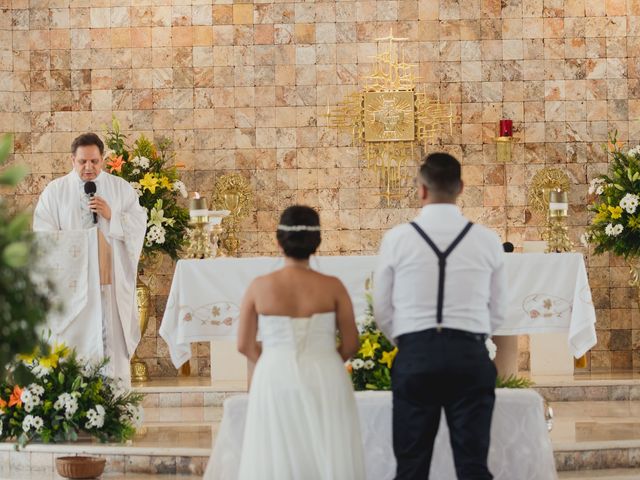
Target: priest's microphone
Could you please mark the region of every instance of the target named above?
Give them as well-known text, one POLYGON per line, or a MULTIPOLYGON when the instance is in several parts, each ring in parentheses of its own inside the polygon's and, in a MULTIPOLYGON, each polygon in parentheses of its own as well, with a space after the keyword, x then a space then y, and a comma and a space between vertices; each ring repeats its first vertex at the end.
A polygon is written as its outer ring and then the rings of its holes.
MULTIPOLYGON (((84 185, 84 190, 85 192, 89 197, 91 200, 95 195, 97 188, 95 182, 91 181, 87 181, 84 185)), ((97 216, 97 212, 93 211, 93 224, 97 224, 98 220, 97 216)))

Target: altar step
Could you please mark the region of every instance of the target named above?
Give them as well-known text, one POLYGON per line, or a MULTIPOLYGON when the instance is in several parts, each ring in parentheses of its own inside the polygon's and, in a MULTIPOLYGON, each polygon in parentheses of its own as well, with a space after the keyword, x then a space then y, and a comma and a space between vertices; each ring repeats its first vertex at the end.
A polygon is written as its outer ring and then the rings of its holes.
POLYGON ((598 470, 569 472, 559 472, 559 480, 570 480, 568 479, 577 480, 637 480, 640 478, 640 474, 639 470, 634 468, 635 469, 614 469, 598 470))
MULTIPOLYGON (((530 378, 534 382, 533 388, 549 402, 580 401, 617 401, 640 400, 640 374, 632 372, 604 372, 602 373, 579 373, 572 376, 541 376, 530 378)), ((181 377, 169 379, 156 379, 144 384, 139 384, 135 389, 146 394, 144 407, 161 407, 222 406, 224 400, 230 396, 246 392, 245 382, 231 381, 212 381, 205 377, 181 377)))
POLYGON ((640 400, 640 373, 626 372, 580 373, 570 376, 541 376, 530 378, 534 383, 533 388, 549 402, 580 401, 617 401, 640 400))
MULTIPOLYGON (((554 410, 554 422, 551 438, 558 471, 578 471, 599 469, 632 468, 640 468, 640 401, 584 401, 580 402, 550 402, 551 406, 554 410)), ((640 478, 639 469, 637 478, 640 478)))
MULTIPOLYGON (((191 378, 153 381, 137 389, 146 394, 144 427, 129 444, 121 445, 82 443, 50 445, 34 444, 19 452, 14 451, 12 444, 0 443, 0 479, 28 479, 47 480, 54 477, 55 457, 72 454, 86 454, 102 456, 108 459, 106 479, 113 478, 128 480, 135 475, 147 475, 151 478, 173 479, 175 475, 190 475, 191 480, 199 478, 205 470, 222 414, 221 406, 224 399, 243 392, 245 386, 232 382, 212 384, 209 379, 191 378)), ((551 437, 560 478, 579 478, 586 480, 591 474, 600 475, 602 470, 611 473, 612 477, 596 476, 592 478, 640 478, 640 470, 636 470, 636 477, 625 477, 625 469, 640 468, 640 400, 624 400, 625 395, 618 393, 612 395, 616 400, 595 401, 582 397, 580 401, 570 401, 571 395, 560 394, 561 401, 549 402, 555 413, 554 426, 551 437)), ((638 385, 635 378, 619 379, 591 379, 605 384, 567 384, 557 378, 554 382, 537 379, 537 388, 583 388, 616 388, 620 390, 628 386, 629 398, 638 385)))
MULTIPOLYGON (((60 476, 54 472, 44 473, 46 472, 24 472, 3 474, 1 469, 0 472, 0 480, 65 480, 65 478, 60 476)), ((100 480, 151 480, 160 478, 158 474, 120 473, 105 473, 100 477, 100 480)), ((199 478, 191 475, 174 475, 168 474, 166 475, 161 475, 162 480, 193 480, 199 478)))

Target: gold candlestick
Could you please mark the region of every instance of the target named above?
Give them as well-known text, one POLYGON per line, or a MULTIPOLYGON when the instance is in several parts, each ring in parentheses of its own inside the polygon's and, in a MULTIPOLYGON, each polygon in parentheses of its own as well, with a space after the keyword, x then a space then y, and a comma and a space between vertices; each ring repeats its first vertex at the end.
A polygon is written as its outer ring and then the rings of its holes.
POLYGON ((199 259, 208 258, 211 253, 210 243, 208 238, 209 234, 207 230, 209 219, 207 207, 205 198, 201 198, 196 191, 194 198, 190 199, 190 216, 191 218, 189 223, 192 227, 189 231, 189 242, 186 253, 187 258, 195 258, 199 259))
POLYGON ((573 245, 568 236, 568 228, 566 225, 566 220, 568 216, 568 195, 566 191, 558 190, 554 189, 549 192, 549 208, 546 227, 543 233, 543 238, 547 243, 546 252, 568 252, 573 251, 573 245))
POLYGON ((225 193, 223 196, 224 208, 231 212, 227 219, 227 230, 225 238, 223 240, 223 246, 226 252, 230 256, 236 256, 239 245, 239 241, 236 235, 238 228, 238 213, 240 201, 240 196, 236 193, 225 193))

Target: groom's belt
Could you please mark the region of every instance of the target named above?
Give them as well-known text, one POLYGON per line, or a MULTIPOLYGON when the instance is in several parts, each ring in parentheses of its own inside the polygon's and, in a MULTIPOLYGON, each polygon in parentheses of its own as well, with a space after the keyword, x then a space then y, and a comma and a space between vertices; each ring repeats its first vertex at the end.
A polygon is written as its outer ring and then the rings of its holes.
POLYGON ((398 344, 400 347, 404 343, 439 336, 445 336, 455 338, 466 338, 474 340, 474 341, 483 342, 488 338, 488 334, 475 333, 462 330, 447 328, 434 327, 424 330, 400 335, 397 339, 398 344))

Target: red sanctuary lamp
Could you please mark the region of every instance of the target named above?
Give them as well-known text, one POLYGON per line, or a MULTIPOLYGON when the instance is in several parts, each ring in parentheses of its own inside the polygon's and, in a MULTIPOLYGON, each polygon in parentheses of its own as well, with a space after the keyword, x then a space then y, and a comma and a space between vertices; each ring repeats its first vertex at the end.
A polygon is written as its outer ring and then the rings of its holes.
POLYGON ((513 135, 513 121, 510 119, 501 119, 499 123, 499 136, 495 138, 497 147, 496 152, 498 162, 505 163, 511 161, 511 144, 514 140, 513 135))

